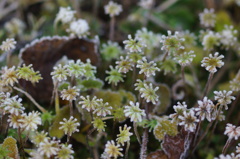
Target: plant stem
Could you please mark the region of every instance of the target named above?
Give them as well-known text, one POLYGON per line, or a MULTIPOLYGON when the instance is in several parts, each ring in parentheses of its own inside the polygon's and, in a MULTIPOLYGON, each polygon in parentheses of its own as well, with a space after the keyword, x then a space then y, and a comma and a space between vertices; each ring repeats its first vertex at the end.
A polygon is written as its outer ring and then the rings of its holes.
POLYGON ((181 154, 180 159, 185 159, 187 156, 187 152, 189 149, 191 142, 190 135, 190 131, 189 133, 188 131, 187 136, 184 141, 184 152, 181 154))
POLYGON ((54 92, 55 96, 55 108, 56 114, 59 114, 60 110, 59 101, 58 88, 58 82, 56 82, 54 86, 54 88, 55 94, 54 92))
POLYGON ((17 87, 13 87, 14 89, 22 93, 29 98, 32 102, 42 113, 46 112, 46 111, 43 107, 38 104, 30 94, 23 90, 17 87))
POLYGON ((228 110, 228 114, 226 118, 226 120, 227 122, 230 116, 231 116, 233 111, 237 104, 240 97, 240 91, 237 95, 236 99, 235 100, 231 106, 229 112, 228 110))
POLYGON ((144 132, 142 139, 142 142, 140 154, 140 159, 146 159, 147 155, 146 154, 147 150, 148 136, 148 128, 146 128, 145 127, 144 132))
MULTIPOLYGON (((218 118, 222 109, 223 106, 221 104, 220 106, 217 113, 216 118, 216 120, 212 130, 208 138, 206 146, 207 148, 210 142, 210 140, 215 130, 218 123, 218 118)), ((219 103, 215 106, 217 107, 219 103)))
POLYGON ((166 59, 169 53, 168 51, 167 51, 164 56, 162 60, 163 63, 166 59))
POLYGON ((225 155, 226 152, 232 140, 233 139, 229 138, 228 139, 224 147, 223 148, 222 153, 225 155))
MULTIPOLYGON (((148 128, 144 128, 144 133, 142 138, 142 142, 140 154, 140 159, 146 159, 147 148, 148 138, 148 128)), ((143 101, 145 108, 146 116, 146 120, 149 120, 149 115, 148 104, 143 101)))
POLYGON ((6 62, 8 67, 10 67, 10 60, 12 52, 13 51, 8 51, 7 56, 6 62))
POLYGON ((204 92, 202 98, 203 100, 204 96, 206 96, 208 93, 208 89, 212 80, 214 73, 210 73, 208 79, 206 86, 205 85, 204 92))
POLYGON ((213 123, 213 121, 211 121, 208 125, 205 131, 204 130, 204 134, 200 136, 199 140, 198 140, 193 149, 192 153, 194 153, 197 147, 201 141, 202 141, 209 131, 209 130, 213 123))
POLYGON ((184 68, 186 67, 182 66, 181 67, 181 73, 184 86, 186 83, 185 84, 185 79, 184 68))
POLYGON ((73 105, 72 101, 69 101, 70 114, 70 116, 73 116, 73 105))
POLYGON ((127 144, 125 152, 125 159, 128 159, 128 153, 130 145, 130 141, 128 141, 127 144))
POLYGON ((202 116, 199 117, 200 121, 198 123, 197 128, 193 142, 193 144, 194 146, 197 141, 197 138, 200 130, 201 124, 201 120, 202 122, 201 117, 202 116))
POLYGON ((141 143, 141 142, 139 134, 137 130, 137 126, 135 122, 133 122, 134 132, 136 136, 139 143, 140 145, 141 143))
POLYGON ((25 159, 24 145, 21 135, 21 128, 18 128, 18 135, 20 144, 20 148, 19 149, 22 154, 23 159, 25 159))
POLYGON ((112 16, 110 22, 110 31, 109 38, 112 42, 114 39, 114 30, 115 22, 115 18, 116 17, 112 16))
POLYGON ((134 84, 136 81, 136 74, 137 68, 136 67, 136 63, 134 63, 133 71, 132 78, 132 87, 134 91, 134 84))

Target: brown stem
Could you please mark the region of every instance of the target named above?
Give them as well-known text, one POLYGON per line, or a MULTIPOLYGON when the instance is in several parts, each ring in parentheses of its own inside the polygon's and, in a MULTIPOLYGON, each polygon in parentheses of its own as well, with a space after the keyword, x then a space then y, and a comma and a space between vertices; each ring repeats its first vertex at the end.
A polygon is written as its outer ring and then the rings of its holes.
MULTIPOLYGON (((216 116, 216 120, 212 130, 208 138, 206 146, 207 148, 210 142, 210 140, 215 130, 218 123, 218 119, 221 112, 223 106, 221 104, 218 110, 218 112, 216 116)), ((216 107, 218 105, 217 103, 216 107)))
POLYGON ((199 118, 200 121, 198 123, 195 135, 193 142, 193 144, 194 146, 197 141, 197 138, 200 130, 201 124, 201 115, 199 118))
POLYGON ((141 143, 140 136, 137 130, 137 124, 134 122, 133 121, 134 132, 136 136, 139 143, 140 145, 141 143))
POLYGON ((185 86, 186 82, 185 84, 185 79, 184 68, 186 67, 182 66, 181 67, 181 71, 182 79, 185 86))
POLYGON ((14 89, 22 93, 29 98, 32 102, 42 113, 46 112, 46 110, 36 102, 32 96, 28 93, 21 89, 17 87, 13 87, 14 89))
POLYGON ((208 89, 212 80, 214 73, 210 73, 208 79, 207 84, 206 84, 202 98, 203 99, 208 93, 208 89))
POLYGON ((229 138, 223 148, 222 153, 223 154, 225 155, 226 152, 232 140, 233 139, 229 138))
POLYGON ((24 148, 24 144, 21 136, 21 128, 18 128, 18 135, 20 144, 20 148, 19 149, 22 155, 23 159, 27 158, 25 156, 24 148))
POLYGON ((115 21, 115 17, 113 17, 115 16, 111 17, 110 24, 110 31, 109 38, 112 42, 114 39, 114 33, 115 21))
POLYGON ((147 155, 146 152, 147 154, 147 150, 148 136, 148 128, 146 128, 145 127, 144 132, 142 139, 142 143, 140 153, 140 159, 146 159, 147 155))
MULTIPOLYGON (((148 138, 148 128, 146 128, 145 127, 144 132, 142 139, 142 142, 140 154, 140 159, 146 159, 147 148, 148 138)), ((146 119, 149 120, 149 115, 148 104, 144 102, 143 103, 145 107, 146 119)))
POLYGON ((169 53, 168 51, 167 51, 164 56, 162 60, 163 63, 166 59, 169 53))
POLYGON ((7 54, 7 57, 6 62, 8 67, 10 67, 10 60, 12 52, 13 51, 9 51, 7 54))
POLYGON ((232 106, 231 106, 229 111, 228 112, 226 119, 227 122, 229 118, 232 114, 233 112, 233 111, 237 104, 240 97, 240 93, 239 91, 235 101, 233 102, 232 106))
POLYGON ((209 130, 213 123, 213 121, 211 121, 208 125, 206 130, 205 130, 203 135, 201 135, 199 139, 195 145, 193 149, 192 154, 194 153, 197 147, 201 141, 202 141, 209 131, 209 130))
POLYGON ((72 101, 69 101, 70 114, 70 116, 73 116, 73 105, 72 101))

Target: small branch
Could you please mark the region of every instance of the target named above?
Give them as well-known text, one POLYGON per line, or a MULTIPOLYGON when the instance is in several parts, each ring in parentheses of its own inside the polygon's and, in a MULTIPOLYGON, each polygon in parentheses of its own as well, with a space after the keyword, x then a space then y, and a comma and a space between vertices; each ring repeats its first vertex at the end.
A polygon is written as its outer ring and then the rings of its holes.
POLYGON ((225 155, 228 148, 232 140, 233 139, 229 138, 228 139, 224 147, 223 146, 222 154, 224 154, 225 155))
POLYGON ((70 116, 73 116, 73 106, 72 101, 69 101, 70 114, 70 116))
POLYGON ((207 84, 206 84, 202 98, 203 100, 204 96, 206 96, 208 94, 208 90, 213 77, 214 73, 210 73, 208 79, 207 84))
POLYGON ((186 84, 185 79, 184 68, 186 67, 182 66, 181 67, 181 71, 182 79, 185 86, 186 84))
POLYGON ((23 158, 23 159, 27 158, 25 156, 24 147, 23 138, 22 140, 21 134, 22 130, 21 132, 21 128, 18 128, 18 135, 20 144, 20 148, 19 148, 23 158))
POLYGON ((166 59, 169 53, 168 51, 167 51, 164 56, 162 60, 163 63, 166 59))
POLYGON ((128 141, 127 144, 125 152, 125 159, 128 159, 128 153, 130 145, 130 141, 128 141))
POLYGON ((233 112, 233 111, 237 104, 240 97, 240 92, 239 92, 235 100, 231 106, 230 110, 228 112, 226 119, 227 122, 229 118, 232 114, 233 112))
POLYGON ((157 12, 163 12, 171 6, 179 0, 168 0, 166 1, 160 5, 154 10, 157 12))
POLYGON ((114 39, 114 31, 115 27, 114 29, 115 25, 115 17, 113 17, 115 16, 111 17, 110 24, 110 29, 109 38, 112 42, 114 39))
MULTIPOLYGON (((147 148, 148 138, 148 128, 145 128, 144 131, 142 139, 142 143, 140 153, 140 159, 146 159, 147 148)), ((142 103, 143 103, 145 107, 146 119, 149 120, 149 115, 148 104, 143 101, 142 103)))
POLYGON ((36 102, 32 96, 28 93, 21 89, 17 87, 13 87, 14 89, 22 93, 29 98, 32 102, 42 113, 46 112, 46 110, 36 102))
POLYGON ((141 144, 141 140, 139 134, 137 130, 137 126, 135 122, 133 122, 134 132, 136 136, 139 143, 140 144, 141 144))
POLYGON ((166 30, 175 30, 175 29, 165 23, 153 15, 151 14, 149 14, 147 18, 146 16, 146 18, 160 27, 166 30))

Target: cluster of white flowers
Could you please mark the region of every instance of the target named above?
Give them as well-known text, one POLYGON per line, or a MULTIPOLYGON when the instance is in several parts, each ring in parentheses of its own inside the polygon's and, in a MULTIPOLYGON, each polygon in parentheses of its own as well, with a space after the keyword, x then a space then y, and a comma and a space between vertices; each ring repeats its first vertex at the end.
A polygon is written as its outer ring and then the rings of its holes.
POLYGON ((220 44, 221 35, 218 33, 216 33, 212 31, 207 31, 203 37, 202 42, 202 44, 204 48, 204 50, 213 50, 215 46, 219 46, 220 44))
POLYGON ((66 7, 60 7, 59 13, 58 11, 55 21, 57 22, 60 21, 65 24, 68 23, 69 23, 75 19, 74 14, 75 16, 76 11, 70 9, 72 8, 68 7, 64 8, 66 7))
POLYGON ((53 71, 51 73, 52 79, 55 81, 61 82, 66 81, 68 77, 76 77, 74 78, 82 77, 86 77, 87 79, 91 78, 95 78, 94 74, 96 73, 96 67, 91 64, 91 60, 87 58, 86 63, 84 63, 79 60, 78 59, 75 63, 73 60, 70 60, 66 63, 68 64, 62 65, 61 63, 56 66, 53 67, 53 71))
POLYGON ((129 117, 132 122, 141 122, 143 120, 143 116, 146 116, 145 112, 146 111, 139 108, 139 104, 138 102, 134 103, 135 102, 130 101, 129 105, 130 103, 130 105, 125 106, 124 112, 126 117, 129 117))
POLYGON ((183 116, 183 111, 184 113, 187 109, 187 107, 186 102, 181 102, 183 103, 177 102, 177 105, 174 105, 173 108, 175 112, 174 114, 170 114, 169 116, 172 120, 173 122, 177 121, 175 122, 179 122, 179 117, 182 116, 183 116))
POLYGON ((214 12, 214 9, 213 8, 209 9, 204 8, 206 9, 203 10, 205 11, 199 14, 200 20, 200 22, 203 26, 208 27, 214 27, 215 25, 216 20, 216 16, 214 12))
POLYGON ((67 118, 62 119, 64 120, 59 123, 60 124, 62 125, 58 128, 60 129, 63 129, 64 133, 70 136, 75 132, 79 132, 79 129, 76 127, 80 126, 80 124, 77 119, 72 116, 68 119, 70 120, 65 119, 67 118))
POLYGON ((133 52, 137 52, 142 53, 143 51, 142 49, 147 46, 145 45, 147 44, 145 44, 141 41, 143 40, 136 37, 133 39, 131 35, 129 33, 128 38, 130 40, 124 40, 123 42, 125 45, 125 49, 130 51, 131 53, 133 52))
POLYGON ((105 6, 104 7, 105 13, 110 15, 110 17, 113 17, 119 15, 122 11, 122 6, 112 1, 108 1, 110 2, 105 6))
POLYGON ((89 27, 89 26, 86 20, 82 19, 79 19, 70 23, 70 27, 67 30, 68 33, 69 31, 70 35, 74 36, 78 36, 79 38, 86 37, 88 35, 89 27))
POLYGON ((89 33, 89 26, 87 21, 83 19, 75 19, 75 15, 76 11, 70 9, 72 8, 68 7, 65 7, 67 8, 61 7, 56 17, 55 22, 61 21, 63 24, 67 24, 68 26, 69 27, 65 30, 71 35, 69 36, 76 36, 80 38, 86 37, 89 33))
POLYGON ((108 141, 105 146, 104 153, 101 158, 103 159, 107 159, 113 157, 115 159, 119 158, 118 157, 118 156, 122 156, 124 155, 120 152, 124 149, 120 148, 120 145, 118 144, 114 144, 116 143, 112 140, 110 141, 108 141))
POLYGON ((180 121, 181 120, 178 124, 184 126, 185 130, 190 132, 194 132, 196 129, 196 123, 200 122, 199 121, 199 119, 197 119, 196 115, 193 109, 191 109, 187 111, 184 111, 182 116, 179 116, 180 121))
POLYGON ((215 100, 217 100, 219 104, 225 106, 226 111, 228 108, 228 106, 227 105, 232 103, 232 100, 235 100, 235 97, 234 96, 230 96, 232 95, 232 91, 228 91, 225 90, 221 91, 214 91, 215 97, 214 95, 215 100))
POLYGON ((152 104, 157 104, 157 102, 160 102, 158 98, 159 98, 157 94, 156 95, 156 91, 160 88, 158 87, 153 88, 153 84, 151 82, 150 84, 144 83, 143 86, 139 91, 141 95, 142 96, 140 97, 145 99, 147 103, 150 102, 154 103, 152 104))
POLYGON ((5 22, 4 29, 9 33, 11 37, 20 36, 22 35, 24 30, 26 27, 25 23, 20 19, 16 18, 12 18, 11 20, 6 23, 5 22))
POLYGON ((214 57, 211 53, 209 56, 210 57, 204 57, 204 59, 200 62, 202 63, 201 66, 207 68, 205 69, 211 73, 213 73, 217 72, 217 67, 220 68, 224 65, 224 63, 221 59, 225 58, 224 57, 223 55, 219 55, 219 54, 217 51, 214 55, 214 57))
POLYGON ((194 56, 195 58, 196 56, 194 53, 194 51, 188 51, 190 52, 185 52, 179 55, 176 55, 173 59, 177 61, 180 65, 184 67, 191 64, 193 60, 194 56))
POLYGON ((240 129, 239 125, 238 127, 229 123, 228 123, 225 130, 224 134, 227 135, 229 139, 233 139, 233 137, 236 141, 239 137, 240 135, 240 129))
POLYGON ((196 109, 195 107, 196 115, 200 117, 198 118, 203 121, 206 118, 210 123, 213 119, 214 121, 216 116, 214 115, 216 114, 212 114, 216 112, 215 110, 214 112, 214 105, 212 101, 206 97, 204 97, 202 101, 200 100, 198 101, 198 105, 199 105, 196 109))
POLYGON ((0 46, 0 49, 3 51, 9 51, 15 49, 16 46, 15 46, 17 42, 16 43, 15 39, 11 38, 7 38, 5 41, 4 40, 0 46))
POLYGON ((235 31, 232 25, 230 26, 225 26, 225 29, 220 32, 220 37, 221 35, 220 42, 223 46, 224 47, 227 49, 230 47, 231 47, 236 43, 237 39, 236 34, 237 36, 238 31, 236 29, 235 31))
POLYGON ((140 68, 139 74, 145 73, 143 74, 147 77, 153 76, 157 75, 155 73, 156 71, 160 71, 161 70, 157 67, 156 66, 157 64, 153 61, 147 62, 147 61, 146 57, 143 57, 141 61, 140 59, 137 63, 136 67, 139 68, 140 68))
POLYGON ((167 51, 171 53, 175 53, 178 50, 183 49, 185 48, 182 43, 184 40, 185 42, 185 39, 178 36, 179 32, 176 31, 173 35, 171 31, 167 31, 168 35, 167 36, 163 35, 162 36, 161 41, 160 39, 160 43, 162 43, 161 51, 162 50, 163 50, 167 51))

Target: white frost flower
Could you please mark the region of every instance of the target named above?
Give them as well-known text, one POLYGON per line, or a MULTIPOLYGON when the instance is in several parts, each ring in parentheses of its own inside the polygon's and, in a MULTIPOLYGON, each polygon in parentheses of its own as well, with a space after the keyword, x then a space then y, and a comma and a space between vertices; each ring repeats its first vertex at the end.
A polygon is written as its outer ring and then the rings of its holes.
POLYGON ((134 40, 130 34, 128 36, 128 40, 124 40, 123 43, 124 45, 125 43, 125 49, 129 50, 132 54, 132 52, 137 52, 141 53, 144 51, 141 49, 147 46, 142 42, 142 40, 136 37, 135 36, 134 40))
POLYGON ((60 125, 61 123, 61 127, 59 127, 59 129, 63 129, 64 133, 70 136, 75 132, 79 132, 79 129, 76 127, 80 126, 80 124, 77 119, 72 116, 68 119, 70 120, 68 120, 65 118, 64 117, 63 122, 59 122, 60 125))
POLYGON ((209 9, 205 8, 204 10, 205 11, 199 14, 200 20, 200 22, 203 26, 208 27, 214 27, 216 20, 216 16, 214 12, 214 9, 213 8, 209 9))
POLYGON ((40 126, 42 123, 41 119, 40 114, 41 113, 37 112, 32 111, 34 112, 29 112, 28 115, 24 113, 25 114, 21 115, 25 117, 23 119, 19 119, 20 123, 21 121, 22 123, 21 127, 25 129, 26 130, 31 130, 33 131, 37 129, 39 124, 40 126))
POLYGON ((122 11, 122 5, 120 5, 112 1, 111 1, 105 6, 104 7, 105 13, 110 15, 110 17, 116 16, 120 14, 122 11))
POLYGON ((86 20, 82 19, 77 19, 79 20, 73 21, 71 22, 69 28, 67 29, 67 33, 68 31, 72 36, 76 36, 75 35, 79 37, 79 38, 86 37, 86 34, 87 36, 89 30, 89 26, 86 20))
POLYGON ((5 99, 2 105, 0 106, 3 107, 4 112, 5 113, 3 114, 8 113, 16 115, 20 115, 22 112, 23 114, 23 112, 25 108, 23 107, 21 101, 22 103, 22 98, 18 98, 18 96, 16 96, 9 98, 5 99))
POLYGON ((240 135, 240 127, 236 127, 236 126, 229 123, 228 123, 225 130, 224 134, 227 135, 230 140, 234 138, 236 141, 240 135))
POLYGON ((228 109, 227 105, 232 103, 232 100, 235 100, 235 97, 234 96, 230 96, 232 95, 232 91, 228 91, 225 90, 221 91, 214 91, 215 96, 214 97, 216 101, 217 99, 218 103, 221 103, 219 104, 224 105, 226 110, 228 109))
POLYGON ((237 39, 236 35, 238 32, 236 29, 235 31, 232 25, 230 26, 225 26, 225 29, 220 32, 220 37, 221 35, 220 41, 224 48, 225 47, 227 49, 232 46, 236 43, 237 39))
POLYGON ((217 68, 216 70, 217 67, 220 68, 224 65, 224 63, 221 59, 225 58, 224 57, 223 55, 219 55, 219 54, 217 51, 214 55, 214 57, 211 53, 209 56, 210 57, 204 57, 204 59, 200 62, 202 63, 201 66, 204 67, 205 67, 205 69, 211 73, 213 73, 217 72, 217 68))
POLYGON ((120 151, 124 150, 122 148, 121 149, 119 144, 115 144, 115 143, 112 139, 110 142, 109 140, 105 146, 105 151, 107 155, 111 158, 112 157, 114 157, 114 159, 117 159, 118 156, 123 156, 123 155, 120 151))
POLYGON ((174 121, 179 122, 179 116, 183 116, 183 114, 187 109, 187 107, 186 102, 181 102, 183 103, 177 102, 177 105, 174 105, 173 108, 176 113, 172 114, 169 116, 172 120, 174 123, 174 121))
POLYGON ((16 43, 15 39, 11 38, 7 38, 5 41, 4 40, 0 46, 0 49, 3 51, 9 51, 15 49, 15 46, 17 42, 16 43))
POLYGON ((64 100, 73 101, 71 100, 76 100, 76 97, 80 95, 79 92, 80 90, 75 87, 77 86, 72 87, 68 86, 68 89, 63 89, 61 92, 61 98, 64 100))
POLYGON ((213 50, 215 46, 219 46, 220 45, 220 41, 221 37, 219 33, 216 33, 212 31, 210 31, 206 33, 203 37, 202 42, 203 47, 204 45, 204 50, 213 50))
POLYGON ((72 8, 68 7, 60 7, 60 9, 56 17, 56 21, 55 19, 56 22, 60 21, 65 24, 70 22, 74 20, 74 14, 77 12, 70 9, 72 8))
POLYGON ((213 120, 212 113, 214 105, 212 101, 206 97, 204 97, 202 101, 200 99, 198 102, 198 106, 196 109, 195 107, 196 115, 198 115, 200 119, 201 120, 203 121, 206 118, 209 122, 213 120))
POLYGON ((137 63, 136 67, 139 68, 140 68, 139 74, 145 73, 143 74, 148 77, 153 76, 154 76, 157 74, 154 72, 159 71, 161 70, 157 67, 156 68, 157 64, 153 61, 147 62, 147 61, 146 57, 143 57, 141 61, 140 59, 137 63))
POLYGON ((183 114, 184 115, 179 117, 181 120, 182 121, 178 124, 184 126, 185 130, 187 131, 194 132, 196 128, 196 123, 200 121, 196 118, 194 111, 192 110, 193 109, 189 110, 189 112, 184 111, 183 114))
POLYGON ((42 156, 46 155, 46 157, 50 158, 51 156, 56 155, 57 155, 57 154, 59 150, 59 145, 58 141, 49 140, 45 140, 45 141, 40 143, 39 145, 38 152, 41 154, 39 155, 44 155, 42 156))
POLYGON ((142 121, 142 117, 145 116, 146 116, 145 112, 146 111, 139 108, 139 104, 137 101, 135 105, 132 101, 130 101, 130 105, 125 106, 124 111, 126 117, 129 117, 132 122, 140 122, 142 121))

